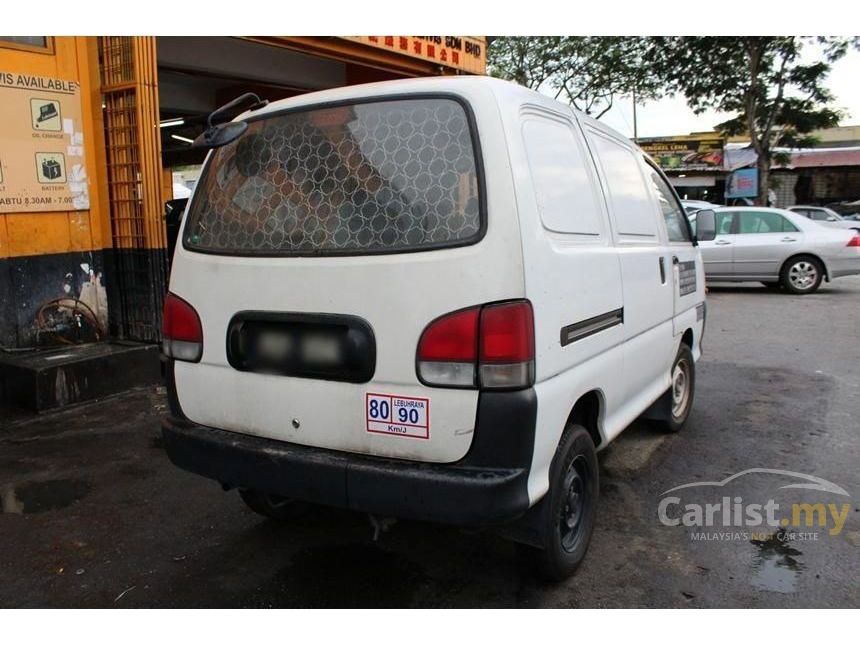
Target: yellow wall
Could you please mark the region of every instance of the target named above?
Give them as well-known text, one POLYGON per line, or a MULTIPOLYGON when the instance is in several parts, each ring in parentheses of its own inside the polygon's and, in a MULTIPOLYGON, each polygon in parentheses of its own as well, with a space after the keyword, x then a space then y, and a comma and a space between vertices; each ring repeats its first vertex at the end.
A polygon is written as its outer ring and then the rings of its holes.
POLYGON ((6 48, 0 40, 0 70, 79 81, 81 88, 83 132, 91 208, 84 211, 0 214, 0 258, 6 258, 76 251, 96 250, 112 246, 106 187, 102 120, 97 51, 95 38, 81 37, 53 37, 53 52, 46 53, 6 48))

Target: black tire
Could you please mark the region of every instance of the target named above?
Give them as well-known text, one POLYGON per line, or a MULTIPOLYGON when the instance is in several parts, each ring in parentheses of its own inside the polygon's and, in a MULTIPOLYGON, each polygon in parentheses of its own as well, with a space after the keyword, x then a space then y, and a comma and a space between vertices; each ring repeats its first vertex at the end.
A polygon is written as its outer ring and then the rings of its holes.
POLYGON ((598 465, 594 443, 587 430, 579 425, 572 425, 567 428, 557 449, 550 470, 550 489, 543 503, 548 505, 543 510, 539 526, 541 548, 522 546, 523 550, 543 578, 552 581, 561 581, 573 575, 583 560, 588 548, 593 530, 599 487, 598 465))
POLYGON ((239 493, 241 498, 250 509, 262 516, 279 521, 289 521, 297 519, 306 513, 309 507, 306 503, 291 499, 265 493, 250 489, 240 489, 239 493))
POLYGON ((682 343, 674 361, 670 373, 670 388, 668 394, 669 414, 663 419, 652 420, 651 424, 658 429, 665 432, 676 433, 680 431, 684 425, 692 408, 695 392, 695 364, 690 346, 682 343))
POLYGON ((776 291, 780 289, 781 289, 782 285, 779 281, 773 282, 764 282, 760 283, 770 290, 772 290, 776 291))
POLYGON ((780 275, 781 284, 789 292, 798 295, 806 295, 816 292, 820 286, 825 274, 823 265, 816 257, 802 255, 790 258, 783 266, 780 275))

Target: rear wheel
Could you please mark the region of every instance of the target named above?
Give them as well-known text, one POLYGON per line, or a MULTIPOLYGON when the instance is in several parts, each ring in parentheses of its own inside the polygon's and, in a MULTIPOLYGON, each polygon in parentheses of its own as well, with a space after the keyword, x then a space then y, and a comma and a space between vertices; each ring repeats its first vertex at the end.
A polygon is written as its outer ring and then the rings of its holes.
POLYGON ((692 408, 695 389, 695 365, 690 347, 682 342, 672 367, 670 375, 671 381, 669 393, 671 397, 671 407, 667 418, 654 420, 651 424, 666 432, 679 432, 685 423, 692 408))
POLYGON ((280 521, 287 521, 296 519, 306 513, 309 507, 306 503, 295 500, 250 489, 240 489, 239 493, 241 498, 251 510, 265 517, 280 521))
POLYGON ((561 581, 573 575, 585 556, 592 534, 599 487, 598 465, 594 443, 587 430, 579 425, 571 425, 567 429, 557 450, 550 471, 550 488, 545 501, 548 505, 541 520, 540 533, 541 548, 523 547, 543 577, 553 581, 561 581))
POLYGON ((810 256, 798 256, 787 261, 783 267, 781 274, 781 282, 785 289, 794 294, 803 295, 815 292, 819 287, 824 277, 824 269, 820 261, 810 256))

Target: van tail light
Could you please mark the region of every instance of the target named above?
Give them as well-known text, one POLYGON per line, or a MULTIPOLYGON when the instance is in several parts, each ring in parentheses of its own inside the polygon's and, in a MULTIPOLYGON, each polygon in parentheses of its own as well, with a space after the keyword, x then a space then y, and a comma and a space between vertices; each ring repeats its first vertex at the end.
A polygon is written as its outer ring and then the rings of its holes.
POLYGON ((189 303, 172 293, 168 293, 164 303, 163 318, 163 332, 162 351, 167 357, 182 361, 197 362, 201 359, 203 346, 203 335, 200 319, 196 311, 189 303))
POLYGON ((531 386, 534 382, 534 328, 532 307, 528 301, 522 300, 474 307, 442 316, 428 325, 420 338, 417 354, 417 369, 420 380, 425 384, 437 386, 494 389, 518 389, 531 386))
POLYGON ((480 326, 479 379, 482 388, 520 388, 530 386, 534 381, 534 328, 532 306, 527 300, 486 306, 482 309, 480 326))
POLYGON ((480 316, 480 307, 473 307, 440 317, 426 327, 419 341, 417 353, 417 366, 419 378, 427 384, 454 387, 474 387, 476 382, 476 364, 478 349, 478 327, 480 316))
POLYGON ((855 234, 853 238, 851 238, 847 244, 848 247, 860 247, 860 234, 855 234))

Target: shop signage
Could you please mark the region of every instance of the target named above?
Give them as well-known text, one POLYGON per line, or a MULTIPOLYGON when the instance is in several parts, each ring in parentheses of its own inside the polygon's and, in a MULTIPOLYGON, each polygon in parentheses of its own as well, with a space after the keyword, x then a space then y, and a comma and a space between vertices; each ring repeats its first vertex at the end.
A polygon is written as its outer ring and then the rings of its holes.
POLYGON ((726 189, 725 193, 726 199, 741 198, 753 198, 758 196, 758 170, 755 168, 745 168, 732 172, 726 185, 726 189))
POLYGON ((0 213, 84 210, 89 208, 89 194, 84 159, 84 146, 82 128, 80 85, 75 81, 37 76, 0 70, 0 213))
POLYGON ((720 138, 665 137, 649 139, 639 139, 637 144, 665 170, 692 170, 721 171, 723 167, 725 139, 720 138))
POLYGON ((483 38, 460 36, 348 36, 347 39, 420 59, 474 74, 484 74, 486 70, 486 44, 483 38))

